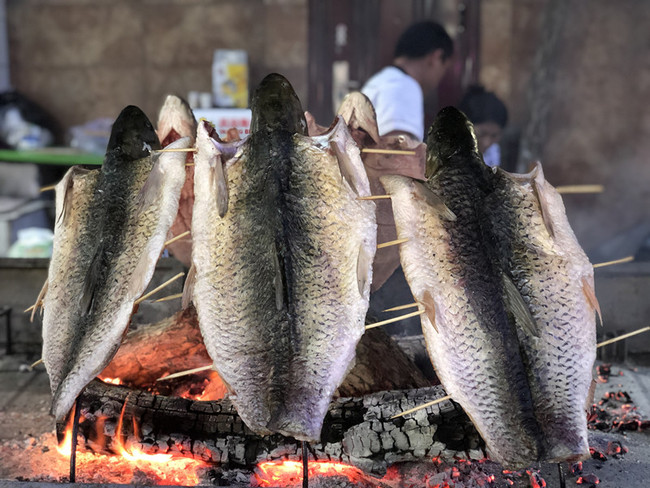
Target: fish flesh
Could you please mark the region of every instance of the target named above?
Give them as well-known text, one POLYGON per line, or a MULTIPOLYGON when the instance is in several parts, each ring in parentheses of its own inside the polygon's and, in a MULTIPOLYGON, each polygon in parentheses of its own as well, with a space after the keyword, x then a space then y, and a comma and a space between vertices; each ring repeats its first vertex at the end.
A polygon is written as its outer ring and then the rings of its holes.
MULTIPOLYGON (((168 95, 159 113, 156 131, 162 147, 165 148, 170 144, 183 137, 190 137, 190 146, 194 146, 197 127, 197 123, 192 110, 188 103, 181 98, 174 95, 168 95)), ((181 191, 177 216, 170 230, 169 239, 191 230, 192 212, 194 201, 194 155, 191 151, 186 156, 186 179, 181 191)), ((192 239, 191 234, 167 245, 170 253, 187 267, 191 267, 191 257, 192 239)))
MULTIPOLYGON (((155 131, 145 114, 135 106, 128 106, 120 114, 113 126, 104 162, 101 168, 89 171, 78 167, 71 168, 56 188, 56 219, 53 251, 48 273, 48 291, 44 298, 43 335, 43 360, 49 376, 53 398, 51 411, 58 422, 63 420, 72 407, 78 394, 110 361, 128 327, 135 301, 144 291, 152 276, 169 229, 176 215, 181 187, 185 178, 185 153, 150 154, 160 147, 155 131)), ((187 148, 190 140, 185 137, 172 144, 173 148, 187 148)))
POLYGON ((592 381, 592 370, 596 354, 596 313, 599 309, 594 290, 593 267, 578 242, 567 219, 561 195, 545 180, 540 162, 536 164, 531 172, 525 175, 511 174, 500 169, 495 172, 493 193, 487 198, 485 208, 493 235, 500 267, 506 271, 528 307, 535 325, 535 334, 528 333, 525 327, 518 328, 520 345, 527 365, 536 418, 544 435, 544 451, 541 460, 552 462, 575 462, 589 457, 586 411, 592 381))
POLYGON ((210 136, 210 127, 204 122, 199 125, 195 161, 195 204, 193 216, 193 263, 195 274, 192 296, 197 309, 204 342, 218 372, 228 386, 232 400, 245 423, 258 434, 278 433, 307 441, 318 440, 330 400, 353 362, 356 346, 364 331, 376 241, 374 203, 357 199, 371 194, 358 149, 342 119, 326 134, 309 138, 300 101, 287 80, 279 74, 271 74, 261 82, 252 100, 251 134, 244 140, 225 145, 210 136))
POLYGON ((520 353, 515 321, 511 317, 522 299, 513 294, 486 241, 489 236, 482 213, 491 185, 491 172, 481 159, 472 127, 463 114, 449 106, 440 111, 427 137, 427 179, 425 183, 408 177, 395 175, 381 177, 382 183, 391 197, 398 237, 410 239, 400 247, 401 264, 416 301, 424 311, 421 320, 429 356, 445 389, 465 410, 483 438, 493 459, 511 468, 526 467, 539 458, 542 442, 542 435, 535 415, 526 367, 520 353))
MULTIPOLYGON (((363 148, 407 151, 414 154, 391 154, 363 153, 362 158, 373 195, 384 195, 385 191, 379 180, 382 175, 397 174, 419 179, 424 178, 424 172, 426 153, 426 145, 403 136, 379 136, 374 108, 370 100, 362 92, 350 92, 343 100, 337 112, 346 122, 357 144, 363 148)), ((400 265, 399 248, 395 246, 389 246, 377 250, 373 264, 373 277, 371 292, 378 290, 391 276, 400 265)), ((382 243, 397 239, 392 207, 390 200, 376 200, 377 242, 382 243)))

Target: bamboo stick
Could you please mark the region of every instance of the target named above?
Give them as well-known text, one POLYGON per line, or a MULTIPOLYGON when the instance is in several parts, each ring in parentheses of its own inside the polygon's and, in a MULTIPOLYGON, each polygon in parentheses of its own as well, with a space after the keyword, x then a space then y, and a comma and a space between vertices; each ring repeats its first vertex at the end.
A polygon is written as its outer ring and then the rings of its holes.
POLYGON ((137 305, 170 284, 174 281, 185 275, 185 273, 181 272, 146 294, 141 297, 135 301, 134 305, 137 305))

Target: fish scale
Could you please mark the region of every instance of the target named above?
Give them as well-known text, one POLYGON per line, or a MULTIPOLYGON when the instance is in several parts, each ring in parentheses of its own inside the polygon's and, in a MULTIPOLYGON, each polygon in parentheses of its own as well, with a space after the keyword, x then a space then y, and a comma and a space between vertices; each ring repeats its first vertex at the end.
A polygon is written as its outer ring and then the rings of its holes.
MULTIPOLYGON (((155 162, 148 149, 156 148, 157 139, 149 120, 137 107, 130 106, 124 109, 114 124, 105 161, 101 169, 89 172, 75 167, 71 168, 56 189, 56 205, 57 219, 53 251, 48 273, 48 291, 44 297, 43 337, 43 358, 50 380, 53 396, 52 411, 58 422, 68 414, 79 392, 110 362, 128 326, 135 300, 143 293, 152 276, 167 233, 176 214, 180 190, 184 180, 184 154, 164 154, 155 162)), ((180 148, 187 147, 188 138, 173 144, 180 148)))
POLYGON ((373 202, 356 200, 358 196, 371 193, 358 151, 341 120, 331 132, 311 139, 303 134, 306 126, 297 97, 286 80, 277 74, 264 79, 254 98, 250 137, 238 144, 238 150, 210 139, 206 124, 199 125, 195 163, 195 205, 193 215, 193 263, 196 273, 193 295, 205 344, 217 370, 229 388, 231 397, 243 421, 259 434, 279 433, 302 440, 317 441, 330 400, 353 361, 356 345, 363 333, 368 302, 372 259, 377 244, 373 202), (339 145, 352 163, 352 187, 340 168, 339 158, 330 147, 331 142, 339 145), (227 188, 227 208, 218 196, 219 188, 227 188), (224 181, 219 185, 219 165, 223 165, 224 181), (359 272, 360 255, 367 263, 359 272))
POLYGON ((596 349, 595 306, 585 297, 583 280, 593 289, 593 268, 577 241, 567 219, 561 197, 544 179, 541 167, 538 163, 530 174, 521 176, 499 171, 496 176, 496 190, 487 207, 489 218, 497 236, 502 266, 511 271, 514 282, 528 306, 538 327, 539 338, 520 332, 520 339, 528 365, 532 393, 534 398, 536 415, 545 435, 544 459, 552 462, 573 461, 589 458, 585 409, 592 378, 592 371, 596 349), (545 211, 551 227, 552 236, 543 217, 545 211))
POLYGON ((443 109, 429 132, 428 145, 428 180, 424 183, 405 177, 395 175, 382 177, 381 181, 390 195, 399 239, 407 238, 408 242, 401 245, 400 256, 405 275, 416 300, 426 310, 421 320, 429 355, 444 387, 469 415, 486 443, 492 457, 506 466, 518 468, 526 467, 538 459, 542 445, 541 433, 535 417, 526 368, 520 353, 517 333, 509 306, 504 300, 505 286, 489 245, 490 230, 481 214, 490 191, 490 173, 480 159, 471 128, 463 115, 453 109, 443 109))

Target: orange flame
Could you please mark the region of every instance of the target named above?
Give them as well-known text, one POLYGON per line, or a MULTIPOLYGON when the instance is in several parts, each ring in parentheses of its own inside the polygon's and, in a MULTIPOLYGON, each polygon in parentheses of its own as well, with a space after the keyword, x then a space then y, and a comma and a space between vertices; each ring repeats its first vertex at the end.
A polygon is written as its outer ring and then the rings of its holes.
POLYGON ((62 455, 69 457, 71 456, 72 444, 72 435, 74 416, 76 405, 74 405, 70 413, 68 420, 65 428, 64 437, 61 443, 56 446, 57 451, 62 455))
POLYGON ((115 385, 120 385, 122 384, 122 380, 120 378, 98 377, 102 382, 115 385))
MULTIPOLYGON (((95 462, 97 458, 107 457, 120 463, 119 467, 115 466, 112 473, 126 477, 132 475, 136 468, 141 471, 148 472, 163 484, 168 485, 183 485, 187 486, 198 485, 200 481, 198 473, 199 468, 206 466, 204 462, 189 458, 176 458, 171 454, 147 454, 134 446, 126 447, 122 440, 122 432, 125 407, 123 407, 117 425, 112 447, 118 456, 106 456, 89 453, 78 453, 78 468, 85 462, 95 462)), ((70 457, 72 440, 72 426, 74 415, 73 409, 66 425, 64 439, 57 447, 57 451, 63 456, 70 457)), ((101 427, 102 432, 98 432, 98 440, 103 438, 103 418, 97 424, 98 431, 101 427)), ((136 426, 134 418, 134 432, 136 426)))
MULTIPOLYGON (((303 465, 301 461, 278 461, 274 462, 265 462, 258 464, 255 476, 257 482, 261 487, 276 486, 283 486, 300 483, 302 481, 303 465)), ((362 471, 355 467, 341 463, 326 461, 310 461, 308 464, 308 473, 309 477, 322 476, 346 476, 350 482, 359 482, 366 477, 362 471)))

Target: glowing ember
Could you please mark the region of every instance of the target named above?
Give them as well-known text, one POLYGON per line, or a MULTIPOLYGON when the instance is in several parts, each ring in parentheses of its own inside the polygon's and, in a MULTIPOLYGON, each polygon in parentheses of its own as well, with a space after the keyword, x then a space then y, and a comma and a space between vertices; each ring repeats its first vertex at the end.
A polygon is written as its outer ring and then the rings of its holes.
MULTIPOLYGON (((286 486, 300 483, 302 480, 303 466, 302 462, 296 461, 283 461, 281 462, 264 462, 259 464, 255 476, 257 482, 261 487, 276 486, 286 486)), ((308 464, 308 473, 310 478, 318 476, 346 476, 350 482, 358 482, 366 478, 363 472, 357 468, 346 464, 324 461, 310 461, 308 464)))
POLYGON ((120 385, 122 384, 122 380, 119 378, 99 377, 100 380, 105 383, 109 384, 120 385))

